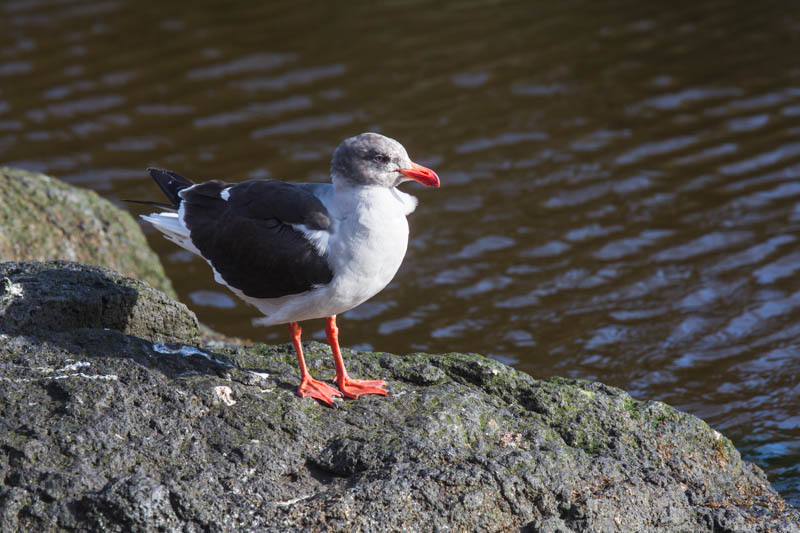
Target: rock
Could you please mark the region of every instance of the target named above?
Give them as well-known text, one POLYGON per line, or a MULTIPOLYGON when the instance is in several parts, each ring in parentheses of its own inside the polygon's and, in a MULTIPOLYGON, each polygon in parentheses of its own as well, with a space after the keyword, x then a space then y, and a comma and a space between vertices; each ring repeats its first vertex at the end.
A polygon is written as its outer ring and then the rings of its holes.
MULTIPOLYGON (((476 354, 406 355, 343 351, 354 377, 384 377, 393 396, 340 401, 336 410, 296 396, 298 377, 292 346, 189 344, 192 339, 174 335, 176 343, 156 344, 141 335, 91 324, 54 331, 28 319, 0 336, 0 531, 106 530, 111 531, 398 531, 798 531, 799 514, 772 489, 760 468, 743 461, 731 442, 697 418, 658 402, 638 402, 621 390, 598 383, 557 378, 541 381, 476 354)), ((27 282, 3 273, 30 301, 47 301, 37 290, 48 285, 36 279, 52 275, 52 265, 24 268, 27 282)), ((330 380, 334 373, 328 346, 313 342, 305 344, 308 364, 317 378, 330 380)), ((79 279, 120 279, 103 271, 66 265, 66 273, 80 272, 69 284, 76 291, 79 279)), ((127 307, 125 298, 114 299, 136 323, 138 313, 157 313, 153 305, 127 307)))
POLYGON ((153 286, 171 296, 175 296, 174 290, 157 256, 148 245, 140 227, 128 213, 118 208, 92 191, 71 186, 43 174, 0 166, 0 261, 38 261, 59 259, 109 267, 128 276, 144 280, 153 286))
POLYGON ((146 339, 158 341, 197 338, 200 334, 197 318, 185 305, 174 300, 143 282, 126 277, 106 268, 59 261, 43 262, 0 263, 0 333, 32 334, 38 332, 68 331, 79 328, 113 329, 146 339))

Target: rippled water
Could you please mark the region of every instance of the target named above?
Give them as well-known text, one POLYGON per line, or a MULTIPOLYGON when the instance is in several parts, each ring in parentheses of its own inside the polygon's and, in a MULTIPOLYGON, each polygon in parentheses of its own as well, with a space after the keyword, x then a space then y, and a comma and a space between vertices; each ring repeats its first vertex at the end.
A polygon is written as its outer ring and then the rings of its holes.
MULTIPOLYGON (((415 1, 337 4, 291 2, 251 3, 25 0, 0 3, 0 162, 47 172, 112 198, 158 198, 160 193, 141 169, 155 163, 197 178, 276 177, 301 181, 325 181, 331 152, 342 138, 366 130, 382 131, 404 143, 414 159, 439 171, 444 186, 437 191, 405 186, 422 200, 411 221, 412 241, 405 264, 391 286, 367 304, 344 315, 340 325, 345 345, 387 351, 472 351, 485 353, 539 377, 562 375, 600 380, 626 389, 639 398, 663 400, 699 416, 734 439, 746 456, 766 469, 775 486, 794 504, 800 504, 800 244, 800 7, 796 3, 699 1, 658 4, 629 1, 536 3, 415 1)), ((216 287, 206 266, 150 232, 181 295, 206 323, 225 333, 280 343, 287 340, 284 328, 258 329, 249 324, 256 313, 216 287)), ((323 338, 322 322, 305 324, 312 337, 323 338)))

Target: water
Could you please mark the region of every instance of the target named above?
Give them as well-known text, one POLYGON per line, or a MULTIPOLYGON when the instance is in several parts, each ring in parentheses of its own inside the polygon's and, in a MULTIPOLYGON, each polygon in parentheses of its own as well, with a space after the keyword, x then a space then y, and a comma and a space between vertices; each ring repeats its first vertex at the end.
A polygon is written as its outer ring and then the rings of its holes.
MULTIPOLYGON (((438 191, 404 186, 420 198, 407 259, 393 283, 372 301, 344 315, 339 325, 345 346, 398 352, 480 351, 538 377, 561 375, 600 380, 626 389, 638 398, 662 400, 699 416, 732 438, 747 458, 766 469, 775 487, 793 504, 800 504, 800 149, 800 6, 784 2, 678 1, 667 5, 618 0, 600 4, 582 0, 548 3, 404 1, 329 5, 309 2, 233 3, 194 2, 27 0, 0 3, 0 162, 47 172, 119 202, 122 198, 158 199, 160 193, 142 170, 157 164, 199 179, 271 177, 301 181, 326 181, 330 154, 341 138, 364 131, 380 131, 403 142, 415 160, 438 171, 444 185, 438 191)), ((287 342, 285 328, 255 329, 249 322, 257 315, 215 285, 207 266, 147 230, 183 300, 216 330, 261 341, 287 342)), ((304 324, 309 337, 324 338, 322 321, 304 324)))

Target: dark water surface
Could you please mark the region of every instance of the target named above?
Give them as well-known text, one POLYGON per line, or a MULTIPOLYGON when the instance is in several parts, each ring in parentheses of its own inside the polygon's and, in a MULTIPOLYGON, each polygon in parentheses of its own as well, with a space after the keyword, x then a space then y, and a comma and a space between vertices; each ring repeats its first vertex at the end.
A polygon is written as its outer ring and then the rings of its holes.
MULTIPOLYGON (((363 131, 380 131, 403 142, 414 159, 439 171, 443 185, 438 191, 405 185, 421 202, 411 221, 412 240, 406 262, 392 284, 372 301, 344 315, 340 323, 344 345, 399 353, 463 351, 483 352, 538 377, 560 375, 600 380, 626 389, 638 398, 662 400, 699 416, 732 438, 748 459, 760 464, 788 500, 800 505, 800 4, 793 2, 465 2, 311 3, 21 0, 0 2, 0 163, 44 171, 118 201, 123 198, 159 199, 160 193, 141 169, 158 164, 199 179, 269 177, 301 181, 326 181, 330 154, 341 139, 363 131)), ((249 321, 258 315, 214 284, 208 266, 147 230, 181 296, 205 322, 224 333, 270 342, 287 342, 285 328, 255 329, 249 321)), ((323 338, 323 322, 305 324, 309 337, 323 338)))

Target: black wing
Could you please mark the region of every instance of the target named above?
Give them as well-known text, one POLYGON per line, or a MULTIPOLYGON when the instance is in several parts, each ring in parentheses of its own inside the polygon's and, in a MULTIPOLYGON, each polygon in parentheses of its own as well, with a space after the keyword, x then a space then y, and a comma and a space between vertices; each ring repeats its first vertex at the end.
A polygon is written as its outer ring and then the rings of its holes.
POLYGON ((273 298, 309 291, 314 285, 329 283, 334 276, 325 256, 300 232, 289 224, 302 224, 311 229, 328 230, 331 224, 327 209, 314 194, 302 186, 269 179, 255 179, 236 184, 215 180, 178 191, 184 210, 184 222, 189 229, 192 242, 225 281, 229 285, 240 290, 247 296, 259 298, 273 298), (229 195, 226 200, 221 197, 226 189, 229 195))

